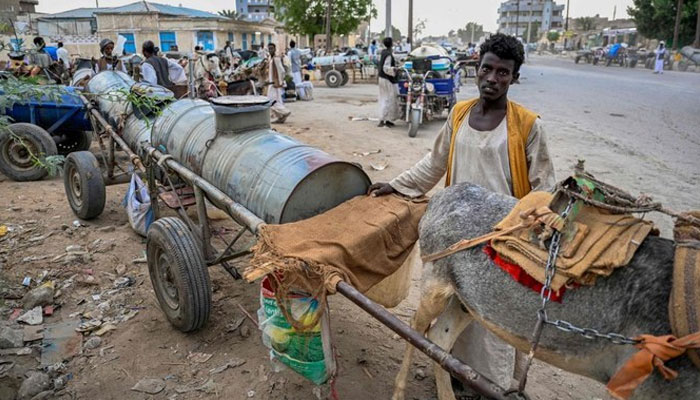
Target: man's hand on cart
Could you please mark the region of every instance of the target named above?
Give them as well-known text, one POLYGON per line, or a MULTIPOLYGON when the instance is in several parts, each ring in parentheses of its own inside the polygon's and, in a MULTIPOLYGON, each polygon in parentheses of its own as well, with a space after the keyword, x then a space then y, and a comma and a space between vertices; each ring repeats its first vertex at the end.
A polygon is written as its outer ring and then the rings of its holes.
POLYGON ((375 197, 377 197, 392 194, 397 192, 389 183, 383 183, 375 183, 370 186, 368 190, 368 195, 375 197))

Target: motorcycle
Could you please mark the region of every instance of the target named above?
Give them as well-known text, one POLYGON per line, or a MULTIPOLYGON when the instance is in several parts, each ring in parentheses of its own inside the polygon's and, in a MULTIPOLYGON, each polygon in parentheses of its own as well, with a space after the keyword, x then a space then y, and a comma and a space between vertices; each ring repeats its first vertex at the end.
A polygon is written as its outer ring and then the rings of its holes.
POLYGON ((410 69, 403 66, 399 84, 399 95, 400 105, 405 111, 405 120, 408 125, 408 137, 415 137, 420 126, 424 119, 429 120, 441 114, 445 110, 449 110, 456 102, 456 95, 459 85, 459 72, 454 70, 452 66, 445 72, 441 73, 432 69, 432 63, 444 59, 449 61, 451 66, 451 59, 444 57, 437 57, 432 59, 412 59, 410 69))

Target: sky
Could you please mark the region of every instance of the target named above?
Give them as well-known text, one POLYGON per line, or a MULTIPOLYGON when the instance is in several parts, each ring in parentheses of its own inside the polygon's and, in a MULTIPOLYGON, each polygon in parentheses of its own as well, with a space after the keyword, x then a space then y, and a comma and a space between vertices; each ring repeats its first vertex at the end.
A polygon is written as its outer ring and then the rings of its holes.
MULTIPOLYGON (((414 0, 414 18, 427 19, 425 35, 444 35, 450 30, 464 27, 467 22, 473 21, 483 25, 485 30, 493 32, 497 29, 497 10, 502 0, 414 0)), ((627 18, 626 8, 632 4, 633 0, 569 0, 570 6, 569 17, 573 18, 598 14, 603 17, 612 18, 613 8, 617 6, 616 18, 627 18)), ((38 12, 54 13, 82 7, 94 7, 97 1, 100 7, 112 7, 133 3, 135 0, 39 0, 38 12)), ((223 9, 235 9, 234 0, 157 0, 153 2, 199 9, 212 12, 223 9)), ((408 16, 407 8, 408 0, 392 0, 392 24, 405 34, 407 30, 408 16)), ((378 12, 378 18, 372 21, 371 31, 378 31, 383 29, 385 22, 385 12, 386 0, 373 0, 378 12)), ((565 3, 565 0, 558 0, 557 4, 565 3)))

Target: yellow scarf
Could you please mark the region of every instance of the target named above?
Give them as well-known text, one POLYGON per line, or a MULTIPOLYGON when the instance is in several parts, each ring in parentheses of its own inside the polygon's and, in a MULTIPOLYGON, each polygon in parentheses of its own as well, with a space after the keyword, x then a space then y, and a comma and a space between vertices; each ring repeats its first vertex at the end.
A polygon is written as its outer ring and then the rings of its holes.
MULTIPOLYGON (((529 181, 526 148, 528 137, 538 115, 513 101, 508 101, 506 115, 507 121, 508 149, 509 163, 514 197, 521 199, 532 190, 529 181)), ((456 136, 472 107, 480 100, 476 98, 458 103, 453 107, 452 133, 448 158, 446 182, 446 187, 452 184, 452 170, 456 136)))

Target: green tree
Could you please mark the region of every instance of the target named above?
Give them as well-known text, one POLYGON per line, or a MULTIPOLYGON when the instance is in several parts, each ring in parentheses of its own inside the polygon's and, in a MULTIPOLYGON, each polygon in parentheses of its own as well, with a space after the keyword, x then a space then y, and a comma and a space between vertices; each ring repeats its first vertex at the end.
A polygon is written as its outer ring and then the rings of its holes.
POLYGON ((483 25, 479 24, 475 22, 468 22, 464 28, 465 29, 458 29, 457 36, 464 42, 472 42, 472 29, 474 29, 474 36, 473 34, 474 41, 478 41, 480 37, 484 35, 483 25))
MULTIPOLYGON (((272 0, 276 10, 284 10, 276 17, 282 22, 290 33, 312 36, 316 34, 324 34, 327 11, 328 0, 272 0)), ((331 10, 331 31, 332 35, 348 34, 355 30, 361 23, 377 16, 377 12, 373 5, 371 0, 333 0, 331 10)))
POLYGON ((401 36, 402 36, 401 32, 399 29, 392 25, 392 38, 394 42, 395 43, 396 43, 401 40, 401 36))
POLYGON ((539 37, 538 35, 539 29, 539 25, 535 24, 531 24, 528 31, 528 27, 525 28, 522 34, 522 37, 526 44, 527 43, 531 43, 537 41, 539 37))
POLYGON ((558 41, 560 37, 560 33, 557 31, 552 30, 547 33, 547 40, 553 43, 558 41))
MULTIPOLYGON (((673 34, 677 9, 677 0, 633 0, 633 6, 628 7, 627 12, 635 22, 639 33, 648 38, 665 40, 670 46, 673 38, 673 34)), ((679 39, 678 48, 693 41, 698 15, 698 0, 685 0, 681 12, 681 17, 679 31, 679 39)))
MULTIPOLYGON (((418 39, 423 32, 425 31, 426 27, 427 19, 421 19, 419 18, 413 29, 413 34, 415 39, 418 39)), ((413 39, 412 42, 414 42, 413 39)))
POLYGON ((236 17, 236 12, 235 10, 225 9, 223 10, 218 11, 218 14, 221 16, 233 19, 237 18, 236 17))
POLYGON ((596 29, 596 25, 595 18, 593 17, 580 17, 575 19, 575 23, 578 28, 582 31, 590 31, 596 29))

